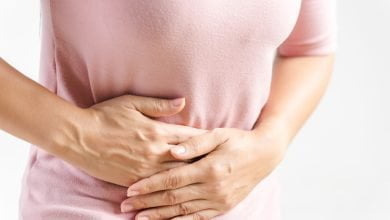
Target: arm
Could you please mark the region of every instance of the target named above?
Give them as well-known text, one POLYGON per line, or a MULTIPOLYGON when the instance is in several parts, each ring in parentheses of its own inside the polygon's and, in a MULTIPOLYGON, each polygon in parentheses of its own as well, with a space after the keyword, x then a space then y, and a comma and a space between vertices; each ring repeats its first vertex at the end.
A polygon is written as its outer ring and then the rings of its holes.
MULTIPOLYGON (((275 61, 273 78, 269 100, 263 109, 254 129, 255 132, 266 132, 272 135, 278 135, 279 139, 281 134, 286 134, 282 136, 285 143, 289 143, 297 133, 307 119, 314 110, 318 104, 325 91, 332 73, 335 54, 330 54, 321 56, 306 56, 296 57, 278 56, 275 61)), ((282 146, 288 146, 288 144, 282 146)))
POLYGON ((192 136, 202 134, 206 130, 179 125, 165 123, 151 119, 146 116, 155 117, 172 115, 181 111, 185 104, 182 98, 173 100, 129 95, 124 95, 98 103, 88 108, 81 108, 68 102, 22 74, 8 64, 0 58, 0 128, 17 137, 25 140, 58 157, 91 175, 102 180, 123 186, 127 186, 142 177, 149 176, 157 172, 186 164, 185 162, 176 162, 168 152, 172 143, 183 141, 192 136))
POLYGON ((73 128, 82 115, 81 109, 76 106, 69 103, 63 99, 57 96, 47 89, 33 80, 22 74, 0 58, 0 129, 1 129, 15 136, 42 148, 50 153, 57 154, 61 151, 61 146, 65 146, 65 133, 73 128))
MULTIPOLYGON (((336 0, 302 0, 301 11, 298 17, 295 27, 287 39, 278 47, 276 59, 274 63, 274 70, 270 96, 259 117, 254 129, 256 131, 260 131, 269 132, 271 136, 277 133, 284 133, 284 142, 288 145, 309 116, 314 110, 324 93, 333 69, 334 58, 337 46, 337 33, 336 0), (270 129, 262 129, 266 127, 270 129), (278 130, 283 132, 276 132, 278 130)), ((277 134, 279 139, 281 134, 277 134)))

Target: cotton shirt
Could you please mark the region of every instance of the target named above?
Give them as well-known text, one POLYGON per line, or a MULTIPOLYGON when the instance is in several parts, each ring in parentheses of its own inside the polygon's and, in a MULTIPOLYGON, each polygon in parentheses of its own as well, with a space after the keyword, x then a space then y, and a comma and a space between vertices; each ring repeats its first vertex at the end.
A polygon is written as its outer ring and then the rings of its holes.
MULTIPOLYGON (((334 52, 336 47, 335 1, 329 0, 172 0, 147 1, 143 0, 41 0, 42 18, 42 44, 39 82, 55 94, 80 107, 88 107, 96 103, 125 94, 166 98, 186 97, 186 105, 182 112, 175 115, 156 119, 167 123, 178 124, 205 129, 220 127, 232 127, 247 130, 252 129, 269 95, 274 59, 277 53, 286 56, 324 55, 334 52)), ((87 220, 99 219, 118 220, 132 219, 136 212, 120 213, 120 204, 126 197, 127 188, 99 180, 62 160, 41 150, 38 146, 32 145, 24 176, 20 202, 20 219, 87 220)), ((228 212, 215 218, 221 220, 247 219, 252 220, 275 220, 280 218, 279 201, 280 187, 278 177, 272 174, 256 185, 246 198, 228 212)))

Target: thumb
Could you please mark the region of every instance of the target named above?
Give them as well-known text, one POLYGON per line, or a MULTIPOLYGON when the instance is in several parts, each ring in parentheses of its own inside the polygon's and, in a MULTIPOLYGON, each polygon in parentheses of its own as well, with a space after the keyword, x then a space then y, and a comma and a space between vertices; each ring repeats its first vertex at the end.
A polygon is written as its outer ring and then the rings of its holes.
POLYGON ((157 117, 168 116, 173 115, 179 112, 184 108, 185 104, 185 98, 169 99, 164 99, 148 97, 137 97, 132 103, 137 110, 142 113, 148 116, 153 117, 157 117))
POLYGON ((222 138, 211 132, 206 132, 206 133, 196 136, 191 137, 190 139, 175 146, 170 149, 170 152, 174 158, 181 160, 192 159, 209 153, 212 151, 224 142, 222 138))

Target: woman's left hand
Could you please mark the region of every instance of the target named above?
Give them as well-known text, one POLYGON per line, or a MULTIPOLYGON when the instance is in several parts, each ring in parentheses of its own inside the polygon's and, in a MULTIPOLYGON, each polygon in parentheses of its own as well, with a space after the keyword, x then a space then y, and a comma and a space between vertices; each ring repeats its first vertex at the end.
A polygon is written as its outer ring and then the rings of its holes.
POLYGON ((195 136, 171 149, 172 155, 179 159, 190 159, 205 155, 195 162, 190 164, 164 171, 140 180, 129 187, 128 192, 129 198, 120 203, 122 212, 137 210, 141 211, 136 216, 136 220, 145 219, 173 219, 177 220, 194 219, 208 219, 227 212, 244 199, 255 186, 263 179, 270 174, 283 158, 286 148, 286 144, 283 137, 263 129, 262 133, 254 130, 250 131, 233 128, 217 128, 203 134, 195 136))

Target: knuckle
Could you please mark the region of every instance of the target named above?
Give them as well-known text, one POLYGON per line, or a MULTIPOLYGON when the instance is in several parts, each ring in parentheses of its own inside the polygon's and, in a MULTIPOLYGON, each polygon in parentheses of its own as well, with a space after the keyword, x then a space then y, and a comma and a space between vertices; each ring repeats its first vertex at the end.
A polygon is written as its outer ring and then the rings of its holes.
POLYGON ((138 97, 133 95, 128 94, 126 95, 120 96, 120 99, 124 101, 122 102, 127 104, 125 105, 127 106, 129 110, 130 109, 136 110, 137 109, 136 104, 138 100, 139 103, 138 97))
POLYGON ((210 164, 210 170, 209 168, 211 178, 215 180, 223 179, 224 178, 232 173, 233 171, 232 165, 228 162, 216 162, 212 164, 210 164))
POLYGON ((138 129, 134 130, 134 138, 137 140, 143 141, 147 141, 149 140, 148 138, 142 130, 138 129))
POLYGON ((183 215, 187 215, 191 213, 191 210, 186 204, 182 203, 181 203, 177 206, 178 210, 178 214, 183 215))
POLYGON ((146 129, 146 135, 148 140, 154 141, 158 141, 163 134, 163 129, 158 124, 154 123, 151 123, 146 129))
MULTIPOLYGON (((154 154, 149 152, 147 153, 145 153, 144 158, 145 160, 150 162, 152 163, 156 161, 156 158, 154 154)), ((144 164, 144 165, 141 166, 145 167, 143 166, 149 167, 149 165, 144 164)))
POLYGON ((168 175, 167 177, 164 181, 164 186, 168 189, 173 189, 178 187, 180 182, 178 181, 180 181, 178 176, 171 174, 170 175, 168 171, 168 175))
POLYGON ((138 209, 142 209, 147 207, 147 205, 146 201, 145 201, 142 199, 137 199, 137 200, 132 203, 132 204, 134 207, 134 208, 138 209))
POLYGON ((152 144, 148 144, 148 145, 145 149, 145 155, 146 157, 150 156, 148 157, 152 157, 154 158, 157 154, 158 156, 159 152, 158 147, 154 144, 150 143, 152 144))
POLYGON ((164 108, 165 105, 164 104, 163 100, 157 99, 153 102, 152 107, 152 109, 157 112, 161 112, 164 108))
POLYGON ((101 125, 104 117, 105 119, 105 114, 100 110, 99 109, 94 107, 93 105, 92 107, 87 109, 86 112, 90 114, 90 115, 93 119, 94 121, 100 123, 101 125))
POLYGON ((226 211, 227 211, 233 208, 234 206, 234 205, 231 199, 229 198, 231 197, 225 196, 223 197, 222 197, 220 201, 221 201, 222 206, 225 212, 226 211))
POLYGON ((149 148, 145 148, 143 153, 142 156, 143 156, 145 160, 150 161, 150 162, 155 161, 156 157, 156 155, 152 147, 147 147, 149 148))
POLYGON ((204 146, 205 145, 203 141, 201 140, 203 139, 195 139, 197 140, 193 139, 195 140, 189 142, 190 146, 190 150, 191 148, 193 152, 197 153, 201 153, 202 146, 204 146))
POLYGON ((164 132, 164 128, 158 123, 155 123, 154 127, 153 125, 154 129, 154 137, 157 137, 162 135, 166 132, 164 132))
POLYGON ((177 197, 173 191, 165 191, 163 194, 163 200, 167 202, 168 204, 173 205, 171 204, 176 204, 177 202, 177 197))
POLYGON ((220 163, 214 163, 210 165, 209 170, 209 174, 211 178, 211 179, 216 180, 218 180, 222 175, 222 171, 220 163))
POLYGON ((154 161, 160 157, 161 157, 161 155, 165 153, 164 148, 161 146, 165 144, 160 142, 154 141, 149 141, 141 144, 139 145, 141 146, 140 153, 145 159, 149 161, 152 160, 154 161))
POLYGON ((146 129, 147 135, 151 137, 156 136, 157 136, 159 132, 159 129, 157 125, 158 124, 152 123, 148 125, 146 129))
POLYGON ((199 148, 197 143, 196 142, 192 140, 193 141, 188 141, 185 146, 186 146, 186 149, 194 154, 198 153, 199 152, 199 148))
POLYGON ((145 193, 146 192, 150 192, 154 191, 155 186, 154 188, 153 185, 150 183, 146 184, 142 187, 142 189, 145 193))
POLYGON ((167 134, 163 134, 163 138, 165 138, 162 140, 166 140, 167 138, 171 139, 175 142, 181 142, 183 138, 183 136, 181 134, 177 133, 166 132, 168 133, 167 134))

